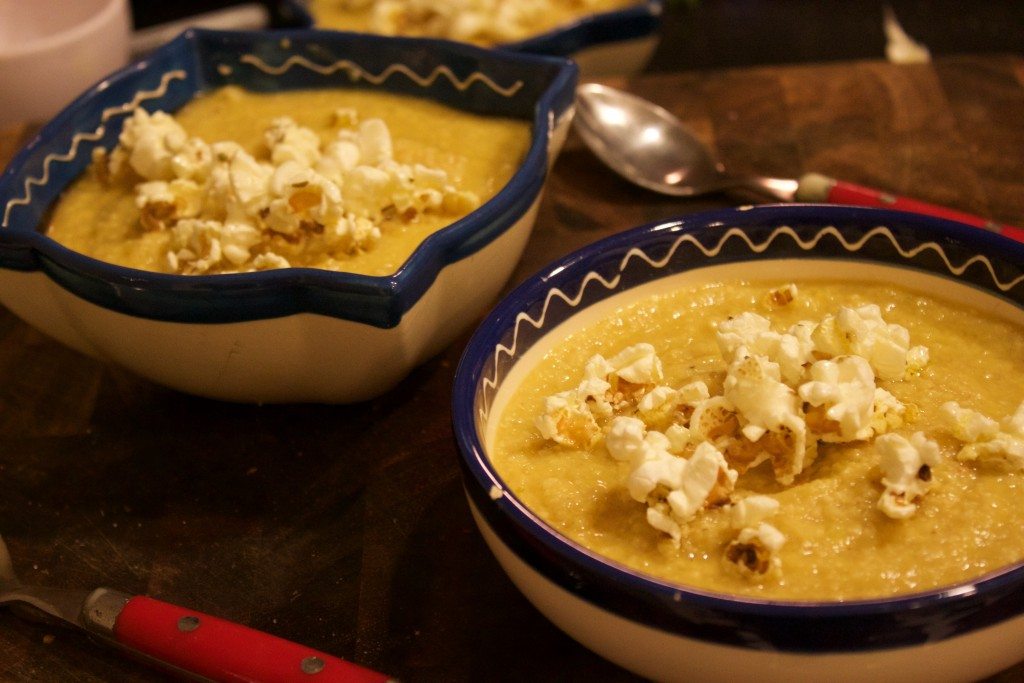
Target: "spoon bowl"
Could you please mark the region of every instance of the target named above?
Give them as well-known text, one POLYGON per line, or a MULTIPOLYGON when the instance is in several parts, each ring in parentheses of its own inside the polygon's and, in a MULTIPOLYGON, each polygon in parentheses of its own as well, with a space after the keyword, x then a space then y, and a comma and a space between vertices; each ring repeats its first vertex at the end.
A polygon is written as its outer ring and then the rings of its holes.
POLYGON ((711 192, 743 190, 777 202, 821 202, 903 210, 956 221, 1002 234, 1018 241, 1024 241, 1024 229, 999 223, 983 217, 835 179, 816 173, 806 173, 797 180, 750 175, 742 176, 729 173, 706 145, 675 116, 660 106, 626 92, 596 83, 586 83, 577 88, 574 127, 587 146, 611 169, 627 180, 646 189, 671 196, 688 197, 711 192))
POLYGON ((577 109, 574 126, 586 144, 607 166, 632 183, 656 192, 674 196, 691 196, 732 189, 747 189, 780 201, 793 201, 798 182, 794 180, 732 175, 728 173, 712 152, 675 116, 663 108, 629 93, 596 83, 580 85, 576 94, 577 109))

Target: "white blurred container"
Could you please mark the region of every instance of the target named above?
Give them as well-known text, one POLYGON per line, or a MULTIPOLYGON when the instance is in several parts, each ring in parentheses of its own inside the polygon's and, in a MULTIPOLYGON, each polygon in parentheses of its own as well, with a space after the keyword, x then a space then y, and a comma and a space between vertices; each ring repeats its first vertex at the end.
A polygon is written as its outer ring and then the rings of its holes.
POLYGON ((128 0, 0 0, 0 126, 48 120, 89 86, 129 62, 131 15, 128 0))

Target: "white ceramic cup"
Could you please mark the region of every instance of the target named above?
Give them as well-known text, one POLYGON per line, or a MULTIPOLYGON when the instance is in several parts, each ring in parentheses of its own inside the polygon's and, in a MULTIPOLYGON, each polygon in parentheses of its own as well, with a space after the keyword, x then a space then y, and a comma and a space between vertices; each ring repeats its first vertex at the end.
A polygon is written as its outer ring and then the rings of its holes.
POLYGON ((131 14, 128 0, 0 0, 0 126, 47 121, 88 87, 128 62, 131 27, 131 14))

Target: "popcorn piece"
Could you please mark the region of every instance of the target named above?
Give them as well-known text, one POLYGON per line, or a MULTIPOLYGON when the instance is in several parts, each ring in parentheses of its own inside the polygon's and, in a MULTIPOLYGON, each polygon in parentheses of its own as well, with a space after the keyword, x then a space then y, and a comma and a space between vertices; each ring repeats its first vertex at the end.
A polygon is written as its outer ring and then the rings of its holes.
POLYGON ((681 455, 691 443, 689 430, 681 425, 673 425, 664 433, 648 429, 644 421, 635 417, 617 416, 612 420, 605 435, 605 445, 611 456, 620 461, 630 462, 635 467, 641 463, 656 456, 658 451, 666 451, 674 455, 681 455))
POLYGON ((214 158, 212 148, 202 139, 192 137, 188 139, 171 159, 171 169, 175 177, 179 179, 192 180, 202 183, 208 175, 212 166, 214 158))
POLYGON ((360 164, 370 166, 378 166, 393 159, 393 145, 389 130, 383 120, 375 118, 366 120, 359 124, 358 129, 357 143, 360 151, 360 164))
POLYGON ((641 343, 626 348, 608 360, 609 374, 619 378, 629 383, 638 385, 653 384, 663 379, 663 371, 661 362, 656 354, 653 346, 646 343, 641 343))
POLYGON ((762 356, 745 354, 742 346, 736 353, 736 358, 730 366, 724 384, 724 397, 734 406, 741 417, 741 434, 752 442, 759 442, 766 434, 771 433, 762 448, 771 459, 776 478, 781 483, 789 485, 809 462, 806 424, 799 410, 797 392, 781 381, 779 366, 762 356))
POLYGON ((537 418, 536 425, 542 437, 570 447, 583 448, 594 445, 600 439, 601 431, 585 400, 581 400, 580 391, 566 391, 547 397, 544 404, 544 413, 537 418))
POLYGON ((780 573, 782 560, 777 556, 787 538, 775 527, 765 522, 761 522, 756 526, 742 529, 737 538, 728 545, 725 552, 725 560, 739 570, 741 574, 751 579, 762 578, 768 575, 780 573))
POLYGON ((739 473, 730 469, 723 456, 714 446, 706 442, 700 444, 689 459, 680 458, 664 450, 650 449, 646 459, 631 474, 628 481, 628 489, 633 499, 648 504, 647 519, 650 525, 670 535, 677 543, 682 535, 682 525, 694 518, 701 509, 727 503, 739 473))
POLYGON ((674 410, 682 401, 679 391, 668 386, 656 386, 644 395, 637 406, 639 411, 650 414, 655 412, 662 413, 674 410))
POLYGON ((647 424, 652 425, 671 423, 679 421, 684 423, 689 420, 697 404, 709 398, 709 393, 706 383, 699 381, 695 381, 676 389, 666 386, 657 386, 645 393, 637 405, 638 413, 647 424))
POLYGON ((1009 471, 1017 471, 1024 470, 1024 438, 1003 433, 1001 433, 993 439, 965 445, 956 456, 958 460, 966 462, 976 462, 1001 467, 1009 471))
POLYGON ((770 329, 770 320, 749 311, 719 323, 716 334, 716 338, 723 358, 730 363, 743 348, 747 354, 765 356, 769 361, 779 364, 782 377, 786 383, 793 385, 801 381, 804 375, 804 366, 812 361, 814 347, 810 337, 810 323, 799 323, 786 333, 775 332, 770 329))
POLYGON ((735 406, 746 422, 742 430, 749 439, 756 440, 766 432, 778 428, 792 419, 799 419, 796 394, 793 389, 781 381, 779 365, 762 356, 743 353, 742 346, 727 372, 724 384, 724 397, 735 406))
POLYGON ((642 343, 627 347, 608 360, 598 353, 590 359, 585 368, 585 381, 589 386, 585 389, 592 399, 595 412, 599 415, 607 416, 613 413, 635 408, 647 392, 654 388, 655 384, 663 379, 662 365, 651 344, 642 343))
POLYGON ((889 392, 876 386, 874 393, 874 399, 872 407, 871 428, 875 435, 886 433, 900 428, 907 422, 911 422, 916 414, 916 407, 905 405, 889 392))
POLYGON ((957 459, 963 462, 976 462, 995 465, 1011 471, 1024 470, 1024 401, 1020 404, 1013 415, 1005 417, 998 422, 976 411, 960 407, 957 402, 947 402, 941 406, 941 414, 946 425, 957 439, 965 443, 957 455, 957 459))
POLYGON ((455 190, 457 191, 446 191, 442 199, 441 206, 442 211, 447 214, 463 214, 474 210, 480 206, 481 202, 480 198, 473 192, 455 190))
POLYGON ((818 410, 808 411, 806 419, 808 425, 821 440, 832 442, 846 442, 871 438, 874 432, 871 425, 875 398, 875 388, 874 375, 868 362, 860 356, 840 356, 830 360, 819 361, 810 366, 811 381, 801 385, 797 391, 802 400, 818 410))
MULTIPOLYGON (((352 108, 342 107, 332 112, 331 123, 335 126, 341 126, 352 127, 358 124, 359 120, 358 111, 352 108)), ((368 3, 373 0, 367 0, 367 5, 368 3)))
POLYGON ((878 508, 889 517, 895 519, 906 519, 915 513, 919 503, 932 485, 932 468, 938 464, 940 455, 937 442, 926 438, 923 432, 916 432, 908 439, 896 434, 886 434, 878 437, 875 441, 875 447, 880 456, 880 465, 883 472, 882 483, 886 488, 878 502, 878 508))
POLYGON ((798 292, 797 286, 793 283, 789 283, 778 288, 769 291, 766 297, 767 304, 772 307, 782 307, 787 305, 797 298, 798 292))
POLYGON ((1023 401, 1012 415, 1004 417, 1001 422, 1001 428, 1003 432, 1018 437, 1024 436, 1024 403, 1023 401))
POLYGON ((203 200, 201 187, 190 180, 177 179, 170 182, 162 181, 151 181, 139 184, 136 188, 135 202, 140 212, 140 223, 144 229, 152 231, 166 229, 182 218, 194 218, 200 214, 203 200))
POLYGON ((723 453, 730 467, 742 473, 773 457, 771 451, 782 452, 775 434, 770 433, 755 444, 740 432, 740 416, 734 406, 723 396, 716 396, 697 403, 689 422, 688 442, 710 442, 723 453))
POLYGON ((197 219, 185 219, 177 222, 171 230, 171 239, 168 257, 173 269, 195 274, 207 272, 225 261, 233 265, 238 265, 248 260, 250 256, 250 249, 261 241, 260 233, 253 227, 244 223, 226 223, 197 219))
POLYGON ((930 357, 928 348, 924 346, 918 345, 910 348, 907 353, 906 364, 906 374, 909 375, 919 374, 928 364, 930 357))
POLYGON ((274 119, 264 133, 264 139, 270 151, 270 157, 273 164, 279 166, 289 161, 305 167, 310 167, 318 161, 321 155, 320 151, 321 141, 319 136, 312 130, 298 126, 291 117, 280 117, 274 119))
POLYGON ((267 164, 262 164, 235 143, 216 143, 210 147, 215 159, 206 186, 207 205, 202 215, 209 220, 230 220, 255 224, 254 219, 269 201, 269 184, 274 168, 267 164))
POLYGON ((605 444, 610 454, 617 460, 638 463, 643 460, 647 447, 645 443, 646 426, 642 420, 632 417, 620 416, 613 419, 605 439, 605 444))
POLYGON ((767 353, 766 347, 770 347, 774 345, 775 334, 771 332, 771 323, 767 318, 751 312, 744 312, 736 316, 731 317, 717 325, 716 340, 722 355, 727 361, 731 360, 740 347, 746 347, 754 352, 767 353), (760 341, 766 337, 766 341, 760 341))
POLYGON ((258 254, 253 260, 252 263, 255 270, 266 270, 280 268, 286 268, 290 267, 290 263, 284 257, 272 252, 258 254))
POLYGON ((999 423, 977 411, 961 407, 957 402, 950 401, 940 405, 940 413, 946 425, 957 439, 966 443, 972 443, 981 440, 989 440, 995 438, 1000 431, 999 423))
POLYGON ((110 172, 113 177, 123 176, 125 164, 143 178, 150 180, 171 180, 175 177, 172 165, 172 158, 185 147, 188 137, 184 129, 169 115, 159 111, 151 114, 140 108, 134 110, 132 116, 126 119, 119 138, 119 146, 110 157, 110 172))
POLYGON ((869 304, 857 308, 841 307, 836 314, 825 316, 812 335, 816 351, 831 357, 850 354, 864 357, 871 365, 878 377, 885 380, 902 380, 909 372, 919 371, 927 361, 927 348, 915 347, 911 352, 908 330, 900 325, 887 323, 882 319, 880 306, 869 304))
POLYGON ((674 454, 682 454, 693 441, 690 430, 688 428, 678 424, 672 424, 664 433, 668 443, 667 449, 674 454))
POLYGON ((342 186, 346 194, 346 212, 358 217, 365 218, 378 222, 383 218, 383 210, 390 202, 385 203, 385 199, 393 193, 396 183, 392 176, 385 171, 376 167, 360 164, 344 175, 342 186))
POLYGON ((343 185, 345 174, 353 170, 359 163, 360 152, 357 144, 350 140, 337 139, 326 145, 320 158, 315 164, 314 169, 337 184, 343 185))
MULTIPOLYGON (((575 389, 546 398, 544 414, 537 419, 537 426, 543 437, 569 446, 582 447, 595 444, 602 434, 598 419, 604 420, 627 409, 634 409, 655 382, 662 378, 661 362, 650 344, 640 344, 624 349, 609 360, 597 353, 586 363, 583 379, 575 389)), ((662 398, 668 398, 663 391, 662 398)))
POLYGON ((778 511, 780 505, 777 499, 764 495, 752 495, 733 504, 730 510, 731 515, 730 519, 733 528, 738 530, 747 527, 752 527, 768 519, 778 511))
POLYGON ((694 438, 718 444, 724 438, 728 439, 733 438, 739 433, 739 419, 736 409, 729 400, 722 396, 716 396, 697 402, 690 420, 689 429, 694 438))
POLYGON ((733 528, 739 530, 739 534, 726 548, 724 559, 748 578, 762 577, 770 573, 778 573, 781 567, 781 559, 776 555, 787 539, 778 529, 765 522, 777 512, 780 506, 778 501, 770 496, 754 495, 743 499, 732 505, 730 511, 730 521, 733 528))
POLYGON ((296 236, 311 232, 320 233, 329 228, 335 235, 349 232, 342 209, 342 192, 338 186, 320 174, 296 161, 287 161, 276 169, 270 179, 270 192, 273 197, 262 215, 264 224, 269 230, 283 235, 296 236))

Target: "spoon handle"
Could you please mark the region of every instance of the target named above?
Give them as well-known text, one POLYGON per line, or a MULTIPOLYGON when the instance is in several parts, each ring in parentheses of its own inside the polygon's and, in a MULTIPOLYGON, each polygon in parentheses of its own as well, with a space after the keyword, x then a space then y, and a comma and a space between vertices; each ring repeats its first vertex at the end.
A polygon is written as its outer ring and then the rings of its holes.
POLYGON ((90 631, 185 676, 220 682, 246 681, 256 683, 390 683, 390 677, 316 650, 242 625, 144 596, 132 596, 109 589, 99 589, 92 593, 83 607, 83 625, 90 631))
POLYGON ((1024 229, 1004 224, 953 209, 889 193, 876 189, 838 180, 816 173, 808 173, 800 178, 796 197, 797 201, 816 202, 887 208, 912 212, 956 221, 997 233, 1018 241, 1024 242, 1024 229))

